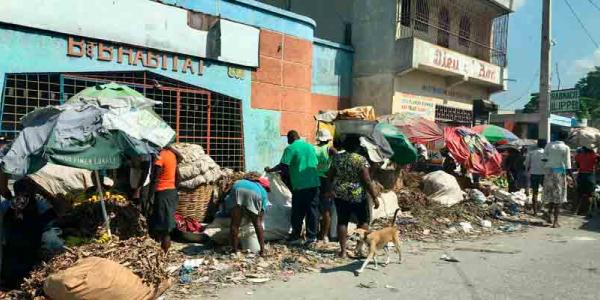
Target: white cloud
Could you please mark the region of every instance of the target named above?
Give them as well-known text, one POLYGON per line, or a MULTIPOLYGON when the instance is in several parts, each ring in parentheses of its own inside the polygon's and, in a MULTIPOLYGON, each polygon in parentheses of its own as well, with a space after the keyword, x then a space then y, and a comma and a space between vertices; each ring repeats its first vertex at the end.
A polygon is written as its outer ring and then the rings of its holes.
POLYGON ((525 4, 526 0, 514 0, 513 3, 513 5, 512 9, 515 11, 522 7, 525 4))
POLYGON ((586 75, 588 72, 593 70, 596 66, 600 66, 600 49, 596 49, 592 55, 579 59, 575 60, 569 73, 569 74, 576 78, 580 78, 586 75))

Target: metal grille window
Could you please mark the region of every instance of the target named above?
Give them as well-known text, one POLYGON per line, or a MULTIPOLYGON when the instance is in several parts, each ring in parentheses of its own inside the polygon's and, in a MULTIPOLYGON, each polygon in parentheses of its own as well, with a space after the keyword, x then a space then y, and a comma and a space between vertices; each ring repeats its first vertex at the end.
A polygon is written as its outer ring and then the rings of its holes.
POLYGON ((445 7, 441 7, 439 11, 438 24, 439 29, 438 30, 438 39, 437 41, 438 45, 445 47, 449 47, 449 39, 450 21, 450 17, 448 9, 445 7))
POLYGON ((466 110, 448 106, 440 105, 436 105, 435 112, 436 121, 451 123, 471 124, 473 119, 473 114, 471 110, 466 110))
POLYGON ((155 107, 155 111, 177 132, 177 141, 202 145, 206 151, 219 165, 236 170, 244 170, 244 151, 242 111, 241 100, 198 88, 194 86, 149 72, 70 73, 7 74, 2 104, 2 111, 0 123, 0 132, 13 139, 21 129, 19 122, 20 118, 37 107, 60 104, 65 100, 87 87, 109 82, 115 82, 127 85, 151 99, 162 102, 162 104, 155 107))
POLYGON ((459 45, 466 47, 469 47, 470 42, 469 41, 471 33, 471 24, 470 20, 468 16, 462 16, 460 21, 459 38, 459 45))
POLYGON ((429 5, 427 0, 417 0, 416 11, 415 29, 420 31, 427 32, 428 32, 429 24, 429 5))
POLYGON ((396 39, 409 38, 417 38, 452 49, 470 56, 504 67, 506 62, 508 23, 508 11, 491 4, 491 1, 455 0, 397 0, 398 11, 396 25, 396 39))

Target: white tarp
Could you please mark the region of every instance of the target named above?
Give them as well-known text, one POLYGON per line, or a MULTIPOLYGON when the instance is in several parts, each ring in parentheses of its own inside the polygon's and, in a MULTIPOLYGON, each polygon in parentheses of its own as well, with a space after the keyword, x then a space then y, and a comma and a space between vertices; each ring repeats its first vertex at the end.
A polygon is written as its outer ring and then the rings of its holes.
POLYGON ((53 195, 63 195, 72 192, 85 190, 93 185, 92 176, 92 171, 48 163, 41 169, 35 173, 27 176, 30 178, 46 191, 53 195))

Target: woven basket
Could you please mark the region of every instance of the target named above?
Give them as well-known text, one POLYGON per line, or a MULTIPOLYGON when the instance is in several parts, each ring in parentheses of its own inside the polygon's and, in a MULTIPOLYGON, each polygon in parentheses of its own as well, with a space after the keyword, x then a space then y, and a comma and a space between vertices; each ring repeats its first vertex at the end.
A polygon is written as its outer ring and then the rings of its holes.
POLYGON ((177 207, 176 212, 186 218, 191 218, 200 222, 204 220, 209 206, 211 202, 214 186, 205 184, 200 186, 193 190, 187 191, 179 191, 179 202, 177 207))

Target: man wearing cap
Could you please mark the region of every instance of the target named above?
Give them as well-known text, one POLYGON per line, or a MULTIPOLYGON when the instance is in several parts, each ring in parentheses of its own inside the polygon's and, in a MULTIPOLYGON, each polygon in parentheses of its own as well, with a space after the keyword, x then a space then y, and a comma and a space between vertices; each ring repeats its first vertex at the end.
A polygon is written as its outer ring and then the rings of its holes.
POLYGON ((310 248, 316 243, 319 218, 319 193, 320 181, 317 169, 318 161, 314 146, 302 140, 297 131, 292 130, 287 133, 288 146, 284 151, 280 163, 273 168, 265 168, 265 172, 281 172, 285 174, 289 174, 292 192, 292 208, 291 217, 292 233, 289 239, 292 245, 302 243, 301 234, 304 221, 306 218, 306 233, 307 239, 305 245, 310 248))
POLYGON ((270 205, 267 194, 270 190, 270 184, 267 178, 251 172, 246 178, 236 181, 231 188, 224 200, 222 210, 225 214, 231 216, 230 233, 230 240, 234 253, 239 251, 239 246, 240 242, 239 237, 241 223, 244 217, 249 218, 254 228, 259 242, 260 248, 259 255, 265 256, 264 239, 263 218, 264 214, 270 205))
POLYGON ((317 170, 320 180, 320 184, 319 207, 321 219, 318 236, 318 240, 328 242, 331 222, 331 217, 332 199, 328 197, 326 191, 328 191, 327 184, 328 180, 327 179, 328 173, 331 165, 332 157, 338 152, 331 146, 331 142, 333 139, 332 135, 327 129, 322 129, 317 132, 316 141, 317 139, 317 144, 315 147, 318 163, 317 170))

